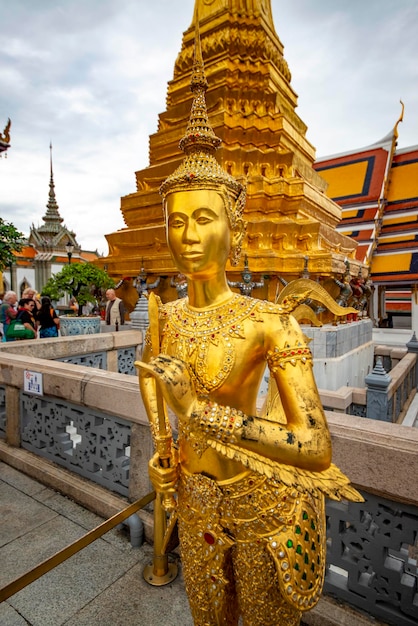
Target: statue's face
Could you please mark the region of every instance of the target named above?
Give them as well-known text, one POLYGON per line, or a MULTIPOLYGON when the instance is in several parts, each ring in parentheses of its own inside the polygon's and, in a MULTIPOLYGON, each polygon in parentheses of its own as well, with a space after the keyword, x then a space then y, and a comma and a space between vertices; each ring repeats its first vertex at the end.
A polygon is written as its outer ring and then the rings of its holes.
POLYGON ((168 245, 174 261, 179 271, 187 276, 192 276, 198 278, 209 278, 224 270, 230 249, 231 241, 231 232, 222 197, 215 190, 193 190, 173 193, 166 198, 167 234, 168 245))

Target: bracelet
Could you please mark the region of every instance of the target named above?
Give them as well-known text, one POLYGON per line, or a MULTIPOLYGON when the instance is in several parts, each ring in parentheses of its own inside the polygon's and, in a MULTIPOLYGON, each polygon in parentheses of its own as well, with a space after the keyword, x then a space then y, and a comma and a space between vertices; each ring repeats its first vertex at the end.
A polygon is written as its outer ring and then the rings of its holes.
POLYGON ((208 402, 203 408, 200 413, 196 415, 200 422, 200 426, 205 433, 225 443, 233 443, 237 441, 237 431, 242 428, 245 415, 242 411, 226 406, 220 405, 215 402, 208 402))

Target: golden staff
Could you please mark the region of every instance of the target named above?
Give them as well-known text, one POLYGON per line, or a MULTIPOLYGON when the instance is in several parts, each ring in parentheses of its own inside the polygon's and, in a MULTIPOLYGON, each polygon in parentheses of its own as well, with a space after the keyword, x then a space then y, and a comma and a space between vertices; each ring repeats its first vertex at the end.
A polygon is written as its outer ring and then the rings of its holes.
MULTIPOLYGON (((164 541, 167 529, 166 511, 163 506, 163 496, 157 493, 154 505, 154 549, 153 562, 145 566, 143 574, 145 581, 152 585, 160 586, 170 583, 176 578, 178 570, 177 564, 168 560, 168 556, 165 552, 164 541)), ((158 424, 154 424, 154 430, 155 434, 154 441, 159 458, 161 467, 168 468, 170 464, 172 437, 170 432, 167 432, 166 415, 163 396, 156 380, 156 395, 158 419, 158 424)), ((157 297, 151 292, 148 299, 149 327, 151 339, 152 353, 155 358, 160 352, 159 317, 159 310, 157 297)), ((172 508, 172 496, 166 495, 164 499, 166 509, 172 508)))

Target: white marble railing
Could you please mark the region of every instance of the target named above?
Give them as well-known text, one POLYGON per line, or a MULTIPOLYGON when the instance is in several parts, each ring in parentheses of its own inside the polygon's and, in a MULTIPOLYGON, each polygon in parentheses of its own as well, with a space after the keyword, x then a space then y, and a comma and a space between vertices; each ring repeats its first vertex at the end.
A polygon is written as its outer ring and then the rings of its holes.
MULTIPOLYGON (((61 472, 76 471, 86 478, 116 490, 114 484, 123 486, 118 493, 127 494, 130 500, 139 498, 150 490, 146 463, 153 452, 147 419, 135 377, 16 353, 14 348, 13 352, 0 350, 0 458, 13 465, 15 455, 19 460, 19 467, 31 473, 31 465, 36 464, 37 477, 42 478, 41 464, 37 459, 42 457, 61 465, 62 456, 67 462, 61 472), (42 374, 43 396, 34 396, 24 392, 24 375, 29 368, 42 374), (95 440, 110 433, 109 439, 98 453, 95 440), (31 435, 31 424, 40 426, 40 434, 31 435), (105 465, 99 467, 103 456, 105 465)), ((328 569, 326 591, 376 618, 397 626, 410 626, 417 623, 417 570, 415 561, 418 527, 418 429, 358 417, 335 412, 326 412, 333 440, 333 460, 365 495, 366 504, 331 503, 328 508, 329 528, 328 569)), ((74 481, 59 479, 60 490, 85 503, 85 495, 74 488, 74 481)), ((106 339, 109 343, 120 341, 119 336, 106 339)), ((44 471, 50 476, 51 464, 44 471)))

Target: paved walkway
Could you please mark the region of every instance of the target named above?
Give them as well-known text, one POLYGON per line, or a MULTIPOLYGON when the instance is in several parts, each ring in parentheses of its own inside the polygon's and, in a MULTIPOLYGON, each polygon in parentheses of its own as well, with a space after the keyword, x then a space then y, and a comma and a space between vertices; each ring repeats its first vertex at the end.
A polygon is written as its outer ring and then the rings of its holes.
MULTIPOLYGON (((145 582, 142 574, 144 565, 152 561, 152 547, 146 543, 139 548, 132 548, 127 533, 114 529, 25 588, 0 604, 0 626, 193 626, 180 568, 175 582, 162 587, 152 587, 145 582)), ((102 523, 103 519, 80 506, 73 501, 0 461, 0 589, 102 523)), ((322 612, 315 609, 307 614, 301 626, 379 626, 386 626, 345 607, 344 612, 336 602, 322 599, 322 612)))
MULTIPOLYGON (((152 587, 142 579, 143 566, 152 559, 152 548, 147 544, 133 549, 125 532, 114 529, 42 577, 0 604, 0 626, 161 626, 193 626, 189 610, 181 573, 174 582, 163 587, 152 587)), ((0 461, 0 588, 40 563, 103 522, 103 519, 88 511, 67 498, 0 461)))

